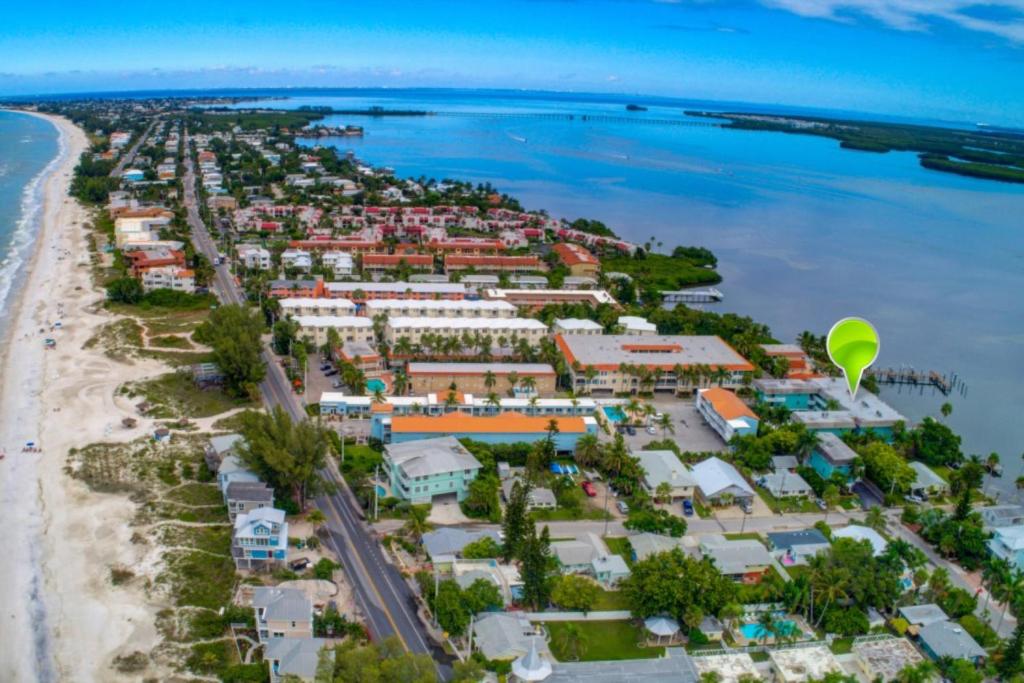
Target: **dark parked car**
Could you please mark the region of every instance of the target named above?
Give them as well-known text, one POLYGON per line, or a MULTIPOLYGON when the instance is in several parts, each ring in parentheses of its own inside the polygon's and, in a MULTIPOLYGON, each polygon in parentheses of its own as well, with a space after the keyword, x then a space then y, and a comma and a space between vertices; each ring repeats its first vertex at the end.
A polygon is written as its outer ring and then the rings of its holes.
POLYGON ((627 426, 627 433, 631 436, 635 436, 637 432, 636 433, 636 429, 632 426, 627 426))
POLYGON ((331 369, 331 364, 327 363, 320 365, 320 371, 325 371, 331 369))
POLYGON ((685 516, 694 516, 694 507, 692 501, 688 499, 684 499, 682 503, 683 512, 685 516))
POLYGON ((308 568, 312 564, 309 558, 303 557, 289 562, 289 568, 293 571, 302 571, 308 568))
POLYGON ((328 377, 333 376, 338 374, 338 370, 333 368, 324 372, 324 376, 328 377))

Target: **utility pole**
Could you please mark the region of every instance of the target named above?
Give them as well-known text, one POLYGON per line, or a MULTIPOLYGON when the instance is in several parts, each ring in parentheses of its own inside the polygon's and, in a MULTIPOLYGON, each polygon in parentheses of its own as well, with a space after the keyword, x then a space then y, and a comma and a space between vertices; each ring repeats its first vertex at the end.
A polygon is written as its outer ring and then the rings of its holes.
POLYGON ((374 520, 379 521, 378 499, 379 497, 379 464, 375 466, 374 489, 374 520))
POLYGON ((609 522, 608 511, 609 493, 611 481, 606 480, 605 483, 604 511, 605 522, 604 527, 604 536, 607 537, 608 533, 608 528, 609 522))

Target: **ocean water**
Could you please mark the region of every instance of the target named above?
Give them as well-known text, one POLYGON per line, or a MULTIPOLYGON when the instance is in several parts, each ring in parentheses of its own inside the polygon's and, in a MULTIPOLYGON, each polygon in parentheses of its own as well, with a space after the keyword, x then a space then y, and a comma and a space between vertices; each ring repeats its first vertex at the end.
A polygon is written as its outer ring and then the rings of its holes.
POLYGON ((681 244, 708 246, 718 255, 725 301, 709 310, 738 312, 768 323, 779 340, 792 341, 805 328, 823 335, 838 318, 855 314, 874 322, 882 341, 876 367, 909 367, 958 375, 967 391, 946 398, 931 390, 883 389, 884 397, 914 421, 938 414, 946 399, 955 407, 947 422, 963 436, 966 453, 1000 453, 1007 475, 1001 482, 989 482, 1006 500, 1016 496, 1012 479, 1022 471, 1024 380, 1024 186, 978 180, 922 169, 913 153, 878 154, 841 150, 835 141, 807 136, 654 123, 658 120, 685 121, 684 107, 716 108, 713 103, 650 101, 646 112, 627 112, 620 102, 567 95, 379 92, 305 95, 260 103, 278 109, 318 104, 353 109, 371 106, 439 112, 431 117, 385 117, 331 116, 323 123, 364 125, 366 137, 323 140, 372 164, 390 166, 401 176, 462 179, 490 183, 520 199, 528 209, 546 209, 554 216, 601 219, 627 239, 670 247, 681 244), (583 121, 580 114, 611 118, 583 121))
POLYGON ((57 130, 46 121, 19 113, 0 111, 0 337, 2 337, 8 310, 31 253, 38 227, 42 203, 43 178, 57 158, 60 144, 57 130))

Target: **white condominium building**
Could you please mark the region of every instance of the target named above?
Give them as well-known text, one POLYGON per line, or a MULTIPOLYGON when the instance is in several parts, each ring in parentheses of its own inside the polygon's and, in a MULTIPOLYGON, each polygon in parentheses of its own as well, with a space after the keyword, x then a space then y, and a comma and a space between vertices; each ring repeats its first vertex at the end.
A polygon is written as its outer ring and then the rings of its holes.
POLYGON ((515 318, 517 313, 516 307, 504 301, 474 300, 394 300, 382 299, 368 301, 366 305, 366 316, 373 317, 382 314, 391 317, 431 318, 515 318))
POLYGON ((303 315, 294 317, 300 328, 298 336, 311 338, 318 347, 328 342, 328 330, 332 329, 336 330, 342 343, 349 342, 359 342, 372 343, 374 339, 373 322, 370 318, 351 316, 323 316, 315 315, 307 316, 303 315))

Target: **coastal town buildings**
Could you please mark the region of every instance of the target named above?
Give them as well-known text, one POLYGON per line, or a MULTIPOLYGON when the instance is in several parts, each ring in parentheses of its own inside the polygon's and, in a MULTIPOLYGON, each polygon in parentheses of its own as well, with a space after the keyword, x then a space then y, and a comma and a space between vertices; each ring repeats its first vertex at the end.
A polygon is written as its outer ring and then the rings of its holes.
POLYGON ((474 415, 456 412, 434 416, 416 415, 388 415, 384 413, 371 424, 371 435, 384 443, 398 443, 413 442, 443 436, 452 436, 493 444, 532 443, 550 438, 557 452, 573 452, 579 438, 585 434, 596 434, 598 429, 596 420, 591 417, 549 417, 510 412, 494 415, 474 415), (558 433, 549 433, 553 422, 558 433))
POLYGON ((734 436, 756 435, 760 419, 733 391, 718 387, 697 390, 695 403, 697 411, 706 419, 710 427, 728 444, 734 436))
POLYGON ((461 393, 477 395, 486 398, 491 392, 503 396, 510 392, 516 396, 534 396, 549 397, 555 394, 556 373, 553 367, 547 364, 533 363, 444 363, 411 362, 407 364, 406 373, 410 393, 426 394, 444 392, 454 384, 461 393))
POLYGON ((283 565, 288 559, 288 524, 285 520, 285 511, 270 507, 257 507, 247 512, 237 514, 234 520, 231 551, 237 569, 261 569, 283 565))
POLYGON ((362 316, 315 316, 299 315, 294 318, 299 326, 299 336, 303 338, 310 338, 318 347, 328 343, 328 330, 334 330, 343 342, 358 342, 371 343, 374 339, 373 320, 362 316))
POLYGON ((482 466, 471 453, 452 436, 440 436, 436 438, 423 438, 410 443, 395 442, 386 445, 384 455, 384 465, 390 484, 390 491, 393 496, 415 503, 430 503, 435 497, 453 495, 460 502, 468 495, 469 484, 475 479, 482 466))
POLYGON ((596 278, 600 271, 600 261, 589 251, 581 245, 570 242, 560 242, 552 245, 552 251, 569 270, 573 276, 596 278))
POLYGON ((692 368, 707 368, 715 372, 722 386, 737 387, 741 385, 744 377, 753 372, 754 366, 717 336, 581 335, 574 334, 560 335, 554 337, 556 344, 566 358, 573 386, 577 392, 637 393, 642 390, 665 391, 676 391, 683 387, 693 386, 699 381, 685 371, 692 368), (591 368, 597 372, 588 376, 588 372, 591 368))
MULTIPOLYGON (((541 321, 531 318, 503 318, 449 317, 444 318, 395 316, 388 319, 385 329, 385 339, 392 348, 399 348, 406 344, 422 344, 426 335, 430 335, 435 339, 453 338, 465 341, 467 335, 485 335, 491 337, 491 349, 499 349, 499 336, 509 340, 516 338, 535 344, 547 334, 547 328, 541 321)), ((465 342, 462 346, 470 346, 465 342)))

